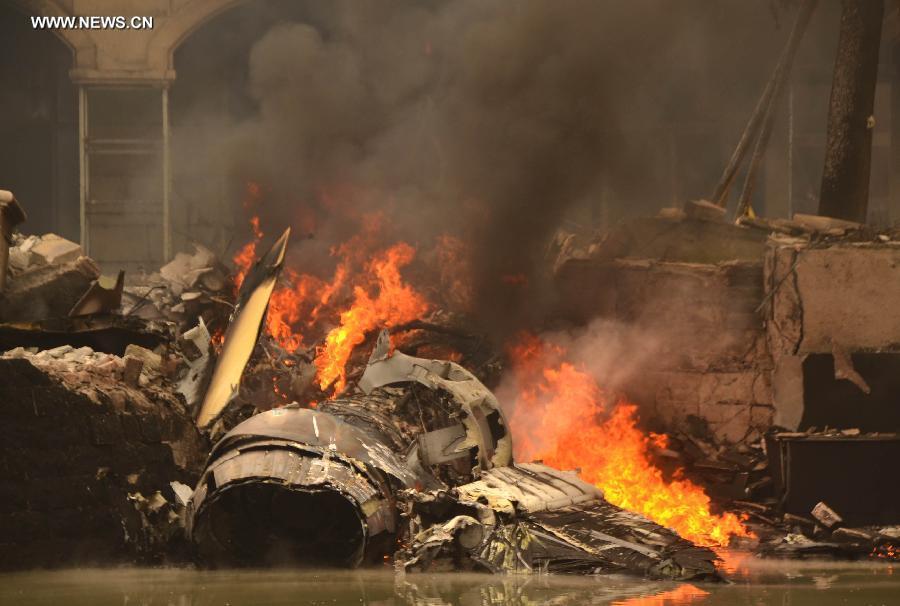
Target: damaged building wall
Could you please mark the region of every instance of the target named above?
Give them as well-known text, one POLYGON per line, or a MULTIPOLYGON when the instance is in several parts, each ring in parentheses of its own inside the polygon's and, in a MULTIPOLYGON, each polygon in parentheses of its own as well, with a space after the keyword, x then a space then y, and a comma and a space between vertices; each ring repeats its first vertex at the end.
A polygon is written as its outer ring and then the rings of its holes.
POLYGON ((654 417, 671 429, 682 429, 696 417, 705 421, 717 440, 732 443, 756 439, 771 425, 773 414, 770 374, 771 362, 767 352, 764 326, 756 309, 763 298, 763 233, 721 223, 657 218, 626 223, 618 227, 588 258, 570 258, 559 265, 556 277, 564 316, 580 322, 597 315, 621 322, 649 336, 653 355, 623 387, 628 397, 641 405, 644 417, 654 417))
MULTIPOLYGON (((843 420, 858 419, 851 427, 878 426, 878 419, 894 421, 896 385, 890 383, 890 377, 899 375, 896 354, 900 353, 900 310, 896 305, 900 292, 900 246, 885 236, 873 242, 828 242, 816 244, 784 237, 771 240, 766 252, 765 277, 771 300, 765 311, 768 343, 774 362, 776 423, 795 430, 817 419, 827 422, 829 417, 819 414, 807 404, 809 394, 804 378, 821 366, 826 374, 818 380, 832 379, 832 389, 846 390, 844 410, 832 410, 832 414, 844 412, 858 413, 843 420), (856 397, 866 404, 861 408, 849 404, 856 397)), ((896 422, 889 428, 882 423, 878 429, 897 429, 896 422)))
POLYGON ((604 239, 579 250, 563 248, 555 269, 563 316, 582 323, 595 315, 619 321, 657 339, 651 364, 644 364, 625 388, 628 395, 673 430, 696 416, 706 421, 717 439, 727 442, 750 441, 772 425, 794 430, 814 427, 895 432, 900 425, 895 393, 900 389, 900 312, 895 303, 900 295, 900 249, 894 232, 814 216, 796 215, 793 220, 750 220, 739 226, 722 223, 705 203, 690 203, 684 212, 666 208, 658 218, 626 222, 612 230, 604 239))
POLYGON ((131 387, 124 382, 126 358, 69 346, 34 353, 21 348, 0 355, 0 407, 4 420, 0 427, 0 466, 4 480, 0 488, 0 569, 36 566, 158 561, 161 554, 177 560, 182 537, 172 482, 194 483, 207 450, 186 411, 170 391, 159 387, 162 377, 146 368, 138 380, 143 388, 131 387))

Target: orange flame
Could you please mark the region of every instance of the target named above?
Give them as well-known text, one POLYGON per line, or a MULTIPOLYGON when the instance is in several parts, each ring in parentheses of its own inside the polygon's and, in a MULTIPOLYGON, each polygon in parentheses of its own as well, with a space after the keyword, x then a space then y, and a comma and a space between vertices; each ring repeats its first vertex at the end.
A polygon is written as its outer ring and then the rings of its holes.
POLYGON ((353 288, 354 299, 351 307, 340 314, 340 325, 332 329, 327 335, 323 346, 318 349, 315 361, 319 386, 324 390, 333 384, 335 394, 340 393, 346 385, 346 364, 355 346, 361 343, 368 332, 380 327, 389 327, 418 318, 428 310, 429 306, 425 299, 401 278, 400 269, 410 263, 416 252, 410 245, 401 242, 392 246, 367 264, 367 269, 376 280, 377 294, 373 296, 364 288, 358 285, 353 288))
POLYGON ((565 360, 565 351, 534 337, 525 337, 510 351, 513 362, 513 377, 518 386, 510 421, 517 458, 521 460, 538 460, 561 469, 580 469, 580 475, 603 490, 606 499, 617 506, 640 513, 699 545, 710 546, 726 546, 731 536, 751 536, 738 517, 730 513, 712 514, 709 498, 700 487, 678 475, 669 482, 649 460, 651 446, 664 444, 659 436, 646 435, 637 428, 637 407, 621 400, 610 409, 604 393, 593 378, 582 369, 565 360))
MULTIPOLYGON (((256 259, 256 252, 257 244, 264 235, 260 227, 260 219, 258 215, 254 215, 249 219, 254 239, 242 246, 232 259, 236 269, 235 280, 235 289, 239 289, 243 281, 256 259)), ((245 185, 245 194, 241 204, 246 210, 251 211, 261 203, 262 188, 258 183, 251 181, 245 185)))
POLYGON ((710 593, 691 584, 682 584, 671 590, 661 592, 654 595, 629 598, 625 600, 614 602, 614 606, 680 606, 697 602, 705 599, 710 593))
POLYGON ((900 548, 899 548, 892 544, 884 544, 874 548, 869 556, 885 559, 900 560, 900 548))
POLYGON ((253 240, 244 245, 233 257, 233 262, 236 268, 234 280, 236 289, 239 289, 243 281, 256 259, 256 252, 257 240, 253 240))
MULTIPOLYGON (((347 376, 345 367, 355 346, 363 342, 369 332, 382 327, 388 328, 418 318, 430 308, 426 298, 402 280, 400 270, 414 259, 415 249, 402 241, 379 251, 384 220, 381 211, 354 215, 361 228, 357 234, 331 249, 331 255, 338 259, 334 272, 330 280, 294 271, 288 267, 282 273, 279 284, 270 298, 266 321, 267 332, 286 350, 293 352, 303 346, 305 332, 315 341, 324 336, 324 342, 316 351, 317 382, 323 390, 333 388, 332 394, 340 393, 346 386, 347 376), (338 325, 326 331, 327 324, 338 325)), ((236 269, 236 283, 239 287, 255 260, 258 244, 263 235, 258 215, 253 214, 249 220, 255 238, 240 249, 233 259, 236 269)), ((263 190, 258 184, 248 183, 243 207, 251 214, 260 204, 263 190)), ((340 200, 323 191, 323 202, 329 208, 336 207, 340 200)), ((462 243, 452 243, 459 249, 462 243)))

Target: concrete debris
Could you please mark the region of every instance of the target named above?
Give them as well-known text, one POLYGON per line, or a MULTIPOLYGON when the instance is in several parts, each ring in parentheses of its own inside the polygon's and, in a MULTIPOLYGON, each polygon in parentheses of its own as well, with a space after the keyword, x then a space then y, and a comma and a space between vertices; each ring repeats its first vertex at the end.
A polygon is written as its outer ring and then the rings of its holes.
POLYGON ((115 280, 105 276, 101 276, 95 281, 75 304, 68 314, 70 317, 91 315, 101 313, 110 313, 118 310, 121 304, 124 285, 125 272, 120 270, 115 280))
POLYGON ((228 271, 210 250, 196 243, 194 254, 178 253, 175 258, 158 272, 133 277, 134 283, 125 287, 123 298, 123 308, 127 314, 150 319, 173 321, 182 332, 196 325, 201 316, 212 331, 224 330, 232 311, 233 295, 230 291, 231 282, 227 277, 228 271))
POLYGON ((49 233, 41 237, 30 249, 31 254, 37 264, 50 265, 57 265, 72 261, 84 255, 84 251, 79 244, 70 241, 55 234, 49 233))
POLYGON ((162 356, 148 349, 135 344, 130 344, 126 347, 125 356, 134 358, 140 360, 144 369, 153 373, 160 373, 162 369, 163 363, 162 356))
POLYGON ((53 318, 66 317, 94 280, 100 276, 99 268, 91 259, 82 256, 59 264, 50 265, 42 264, 31 264, 22 272, 11 271, 3 297, 0 301, 0 321, 37 321, 53 318))
POLYGON ((160 268, 159 272, 162 277, 171 282, 179 283, 185 288, 193 287, 204 273, 213 272, 216 259, 215 254, 202 245, 194 244, 195 252, 191 255, 181 252, 177 253, 172 261, 160 268))
POLYGON ((824 216, 795 213, 793 217, 794 222, 815 232, 823 232, 832 235, 842 235, 848 231, 864 229, 864 225, 856 222, 824 216))
POLYGON ((4 421, 0 426, 0 460, 4 461, 4 494, 21 496, 5 501, 0 513, 0 524, 5 528, 0 551, 0 568, 69 565, 81 561, 112 564, 124 562, 151 563, 186 561, 189 555, 177 521, 173 522, 167 502, 174 502, 169 483, 174 479, 187 483, 194 481, 207 449, 183 404, 172 393, 165 377, 155 375, 147 385, 137 388, 124 383, 125 360, 117 355, 96 351, 86 346, 63 345, 47 349, 17 347, 0 355, 0 397, 4 421))
POLYGON ((834 375, 835 379, 849 381, 855 385, 865 394, 871 394, 871 388, 859 372, 855 370, 850 354, 834 340, 832 343, 832 354, 834 362, 834 375))
POLYGON ((124 358, 123 381, 128 385, 134 387, 138 386, 141 373, 143 369, 144 363, 142 359, 134 356, 126 355, 124 358))
POLYGON ((832 529, 834 528, 843 522, 843 518, 836 512, 823 502, 818 502, 810 513, 827 528, 832 529))

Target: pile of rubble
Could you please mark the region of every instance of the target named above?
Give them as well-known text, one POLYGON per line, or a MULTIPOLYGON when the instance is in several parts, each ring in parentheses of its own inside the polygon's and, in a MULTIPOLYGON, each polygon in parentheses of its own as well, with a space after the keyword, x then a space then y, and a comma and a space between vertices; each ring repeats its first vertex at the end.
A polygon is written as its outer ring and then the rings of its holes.
POLYGON ((205 441, 166 377, 165 365, 143 364, 137 377, 128 378, 135 359, 156 361, 157 354, 132 345, 126 357, 66 345, 46 350, 16 348, 0 356, 0 400, 3 404, 4 423, 0 427, 3 468, 3 506, 0 510, 0 527, 4 528, 0 542, 0 566, 5 568, 53 564, 178 561, 188 556, 181 528, 178 500, 171 482, 192 483, 208 449, 205 441), (147 499, 154 504, 148 511, 147 499))
POLYGON ((36 321, 57 317, 67 317, 92 283, 100 277, 100 269, 83 251, 79 245, 54 234, 47 234, 41 237, 16 234, 11 237, 6 283, 0 298, 0 321, 16 321, 21 322, 36 321))
MULTIPOLYGON (((392 557, 402 570, 470 569, 503 572, 530 570, 579 573, 629 571, 662 578, 715 578, 714 554, 643 518, 608 504, 598 490, 570 473, 512 461, 509 431, 491 390, 499 381, 504 359, 483 336, 470 332, 468 319, 441 311, 381 333, 373 331, 353 352, 346 366, 348 386, 341 394, 329 394, 316 383, 315 348, 288 352, 262 330, 268 301, 282 265, 289 231, 258 261, 237 290, 226 266, 203 245, 178 255, 156 273, 106 277, 78 245, 53 234, 23 237, 3 227, 9 264, 0 296, 0 375, 5 422, 0 428, 0 456, 6 477, 0 511, 0 553, 0 567, 79 562, 158 561, 190 557, 184 527, 203 557, 241 562, 259 546, 285 548, 265 543, 281 530, 270 526, 281 498, 308 509, 329 490, 335 519, 291 523, 292 550, 314 538, 342 564, 392 557), (232 500, 246 488, 256 507, 273 507, 271 517, 232 500), (359 511, 365 515, 364 537, 355 530, 359 511), (345 515, 348 526, 332 527, 345 515), (238 542, 251 549, 235 553, 238 542)), ((704 486, 715 503, 744 513, 759 538, 759 553, 776 557, 896 555, 897 527, 855 527, 822 502, 808 516, 785 512, 768 436, 726 445, 700 416, 691 418, 655 452, 656 464, 673 476, 678 473, 704 486)), ((557 247, 571 257, 582 243, 563 237, 557 247)), ((602 255, 611 244, 592 243, 586 256, 602 255)), ((701 204, 690 219, 715 223, 701 204)), ((755 236, 744 243, 748 251, 760 243, 755 236)), ((837 226, 821 232, 835 238, 837 226)), ((616 246, 630 246, 623 235, 616 246)))
MULTIPOLYGON (((896 558, 900 541, 900 527, 889 525, 852 525, 824 501, 819 501, 806 512, 794 513, 796 496, 788 500, 789 482, 784 476, 786 472, 778 453, 779 441, 787 439, 808 439, 820 441, 831 439, 847 439, 874 440, 892 438, 894 434, 863 433, 858 429, 811 429, 806 432, 784 432, 774 428, 756 443, 717 444, 701 419, 693 418, 689 431, 680 431, 669 434, 666 448, 658 448, 653 451, 656 465, 672 474, 677 468, 683 476, 704 487, 706 492, 719 506, 743 515, 748 526, 758 536, 758 543, 752 546, 755 553, 763 557, 780 558, 825 557, 847 559, 871 557, 896 558)), ((841 488, 822 484, 831 491, 841 488)))
POLYGON ((712 498, 723 503, 745 500, 760 501, 771 501, 774 495, 773 486, 764 440, 749 443, 723 444, 716 441, 706 422, 697 416, 688 416, 685 429, 667 434, 667 447, 654 449, 655 462, 661 469, 671 472, 680 468, 686 477, 703 486, 712 498))
POLYGON ((858 559, 870 557, 896 559, 900 553, 900 526, 873 526, 853 527, 846 524, 841 516, 824 502, 819 502, 806 516, 787 513, 779 513, 776 508, 752 503, 740 504, 752 521, 763 539, 757 550, 757 554, 763 557, 794 558, 826 557, 845 559, 858 559))
POLYGON ((161 272, 150 277, 150 288, 137 283, 125 287, 123 272, 108 278, 78 244, 54 234, 24 236, 12 229, 25 218, 14 198, 0 191, 0 253, 0 386, 4 422, 0 426, 0 467, 4 478, 0 511, 0 568, 59 564, 182 561, 190 557, 183 530, 183 510, 208 450, 208 440, 197 428, 184 395, 193 360, 210 357, 209 334, 193 343, 179 338, 182 323, 225 322, 230 311, 229 290, 223 268, 208 251, 199 247, 194 255, 180 255, 161 272), (211 301, 222 294, 223 302, 211 301))
POLYGON ((183 331, 195 326, 201 316, 211 332, 223 331, 234 302, 234 288, 229 271, 211 250, 195 243, 193 254, 180 252, 157 272, 135 276, 124 290, 122 305, 125 313, 150 320, 166 320, 174 323, 183 331))

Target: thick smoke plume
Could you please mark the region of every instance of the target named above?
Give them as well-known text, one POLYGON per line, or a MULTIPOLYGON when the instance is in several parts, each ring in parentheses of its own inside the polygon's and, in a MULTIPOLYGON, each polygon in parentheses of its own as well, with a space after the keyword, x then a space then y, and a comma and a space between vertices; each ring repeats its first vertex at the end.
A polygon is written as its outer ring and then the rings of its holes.
MULTIPOLYGON (((755 56, 756 69, 714 81, 713 87, 697 91, 683 81, 682 65, 704 68, 747 52, 746 40, 759 47, 760 29, 743 26, 740 35, 720 28, 724 14, 776 29, 765 3, 632 1, 456 0, 449 2, 337 0, 306 5, 306 19, 276 24, 254 44, 250 53, 246 88, 256 108, 251 117, 229 130, 221 144, 229 173, 262 183, 268 194, 260 213, 272 232, 287 222, 315 238, 295 247, 296 263, 305 271, 320 266, 329 248, 359 231, 364 217, 381 212, 383 240, 405 239, 426 251, 444 233, 466 241, 473 269, 470 280, 475 313, 490 328, 506 332, 533 318, 545 303, 538 270, 548 238, 573 206, 589 205, 610 192, 638 191, 654 169, 646 147, 633 145, 635 135, 659 120, 682 116, 699 119, 721 87, 731 87, 729 94, 746 96, 743 106, 749 107, 770 62, 755 56)), ((648 211, 670 203, 647 196, 648 211)))
MULTIPOLYGON (((647 326, 627 325, 613 320, 595 319, 585 326, 544 332, 536 336, 525 335, 516 340, 512 349, 519 349, 530 341, 543 344, 542 362, 537 368, 552 368, 561 363, 571 364, 576 371, 585 373, 604 391, 596 394, 599 407, 606 417, 621 398, 629 402, 634 396, 632 388, 644 381, 648 373, 656 369, 659 363, 659 356, 664 354, 671 344, 663 331, 647 326)), ((495 392, 508 415, 512 416, 523 389, 543 377, 526 376, 519 372, 505 373, 495 392)), ((557 393, 547 393, 540 396, 547 398, 547 402, 536 402, 543 405, 560 395, 557 393)), ((514 370, 521 355, 511 352, 514 370)), ((545 445, 533 444, 538 447, 545 445)))

